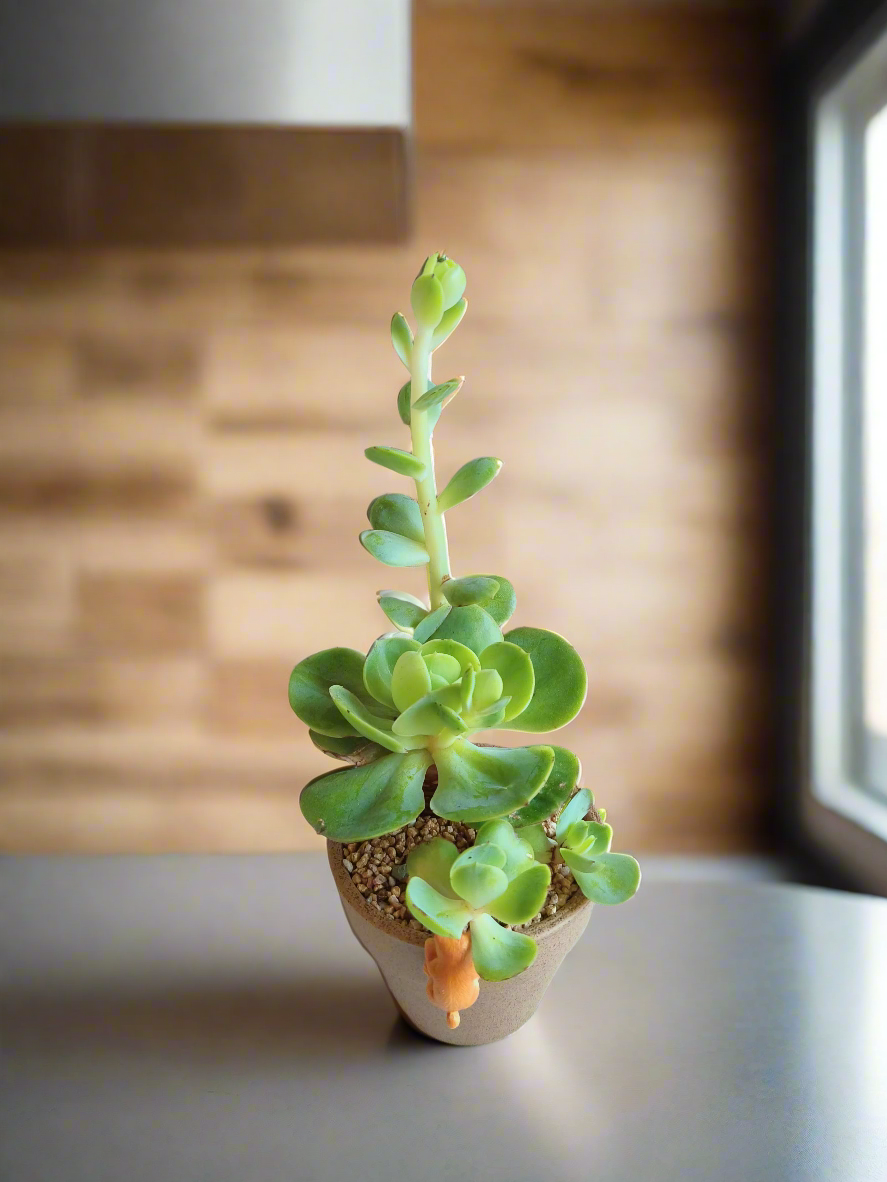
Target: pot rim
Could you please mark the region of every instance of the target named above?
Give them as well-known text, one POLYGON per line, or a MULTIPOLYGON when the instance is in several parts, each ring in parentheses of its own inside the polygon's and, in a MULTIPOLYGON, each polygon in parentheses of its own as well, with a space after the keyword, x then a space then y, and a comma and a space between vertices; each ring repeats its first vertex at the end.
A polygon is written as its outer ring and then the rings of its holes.
MULTIPOLYGON (((433 934, 425 930, 421 931, 393 920, 383 912, 369 905, 357 889, 343 865, 344 844, 327 839, 327 852, 330 868, 340 896, 346 902, 366 920, 381 931, 402 942, 422 947, 433 934)), ((537 941, 544 939, 572 920, 585 907, 591 908, 594 904, 578 890, 563 908, 558 910, 557 914, 542 920, 525 933, 537 941)))

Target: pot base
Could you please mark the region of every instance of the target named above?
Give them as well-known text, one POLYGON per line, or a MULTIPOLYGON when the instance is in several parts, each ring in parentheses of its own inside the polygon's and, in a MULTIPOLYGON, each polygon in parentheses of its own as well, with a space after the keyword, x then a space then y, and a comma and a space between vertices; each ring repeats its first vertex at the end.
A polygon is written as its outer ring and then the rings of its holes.
POLYGON ((539 950, 533 964, 517 976, 502 982, 481 981, 479 999, 469 1008, 462 1011, 460 1025, 453 1030, 448 1026, 446 1013, 431 1002, 426 994, 427 977, 423 971, 426 934, 393 922, 364 903, 343 867, 341 846, 328 842, 329 861, 346 917, 355 936, 375 962, 403 1018, 419 1033, 449 1045, 476 1046, 501 1040, 524 1025, 535 1012, 560 963, 586 929, 593 905, 580 896, 559 915, 536 925, 532 933, 539 950))

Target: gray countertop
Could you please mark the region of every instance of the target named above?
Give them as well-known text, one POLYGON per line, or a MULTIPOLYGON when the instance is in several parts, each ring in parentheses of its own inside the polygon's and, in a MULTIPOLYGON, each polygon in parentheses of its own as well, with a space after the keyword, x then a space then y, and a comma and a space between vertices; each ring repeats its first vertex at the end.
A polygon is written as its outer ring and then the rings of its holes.
POLYGON ((426 1042, 402 1026, 372 963, 353 939, 317 855, 75 859, 9 858, 0 861, 0 1172, 3 1182, 199 1182, 436 1180, 648 1182, 883 1182, 887 1175, 887 901, 782 884, 645 882, 637 898, 621 908, 596 907, 588 932, 562 968, 535 1019, 508 1041, 479 1049, 449 1048, 426 1042))

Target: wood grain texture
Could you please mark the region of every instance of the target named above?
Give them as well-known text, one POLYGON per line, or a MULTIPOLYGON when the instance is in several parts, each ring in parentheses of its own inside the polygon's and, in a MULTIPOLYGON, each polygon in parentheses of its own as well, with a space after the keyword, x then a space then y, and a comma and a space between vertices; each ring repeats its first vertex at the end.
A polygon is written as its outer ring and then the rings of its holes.
POLYGON ((471 455, 498 454, 506 466, 489 490, 448 517, 455 572, 501 571, 518 587, 517 623, 548 626, 571 637, 590 669, 588 705, 557 740, 581 753, 586 781, 609 811, 622 849, 704 851, 752 849, 764 821, 768 713, 765 650, 769 423, 769 194, 768 29, 758 13, 541 10, 418 3, 416 17, 416 238, 408 247, 0 256, 0 846, 5 849, 297 849, 319 844, 298 813, 299 786, 330 766, 287 710, 287 669, 308 652, 337 643, 365 649, 385 626, 373 594, 382 585, 420 591, 420 575, 381 569, 356 543, 371 497, 406 485, 362 460, 368 443, 405 444, 394 401, 403 376, 386 334, 424 252, 445 247, 469 272, 470 314, 436 362, 436 375, 469 375, 438 429, 437 456, 443 481, 471 455), (449 62, 446 96, 438 85, 440 60, 449 62))

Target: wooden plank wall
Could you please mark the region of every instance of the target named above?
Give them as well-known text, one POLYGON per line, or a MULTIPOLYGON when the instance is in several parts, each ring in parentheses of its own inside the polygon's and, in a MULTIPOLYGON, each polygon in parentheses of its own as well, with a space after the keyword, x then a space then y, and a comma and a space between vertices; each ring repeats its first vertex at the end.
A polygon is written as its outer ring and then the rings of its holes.
POLYGON ((384 573, 355 540, 369 499, 399 482, 361 459, 367 443, 404 443, 393 402, 402 377, 386 328, 426 250, 446 248, 469 273, 470 314, 440 358, 439 376, 469 375, 439 428, 438 463, 444 477, 473 454, 499 454, 506 466, 494 486, 450 517, 455 570, 507 572, 519 590, 518 622, 548 625, 573 639, 591 671, 588 706, 560 738, 582 754, 588 783, 610 810, 623 848, 713 851, 751 848, 766 809, 765 534, 768 470, 768 31, 756 13, 513 11, 419 3, 416 24, 416 235, 406 247, 205 254, 3 255, 0 267, 0 835, 3 850, 284 850, 318 845, 297 811, 299 785, 328 766, 289 712, 284 689, 291 664, 311 650, 338 643, 365 648, 384 627, 373 593, 381 584, 420 589, 418 574, 384 573))

